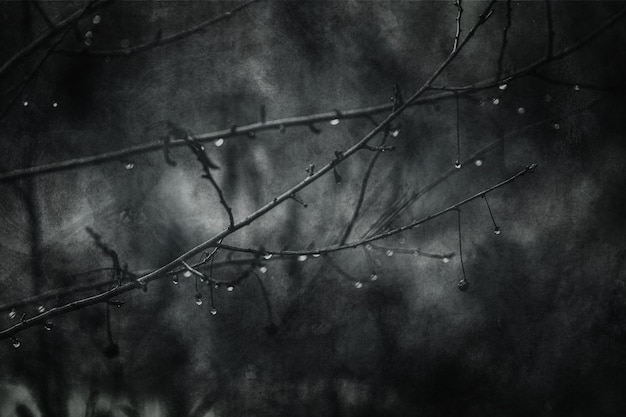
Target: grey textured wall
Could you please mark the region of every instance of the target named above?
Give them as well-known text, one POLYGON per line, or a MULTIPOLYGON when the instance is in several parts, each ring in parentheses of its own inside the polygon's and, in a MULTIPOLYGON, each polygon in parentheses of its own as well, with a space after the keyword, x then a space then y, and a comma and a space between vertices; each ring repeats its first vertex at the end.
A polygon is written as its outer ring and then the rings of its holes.
MULTIPOLYGON (((0 346, 0 416, 84 416, 91 398, 97 416, 219 415, 223 416, 332 415, 622 415, 626 410, 624 386, 626 326, 625 214, 624 27, 623 18, 581 50, 540 70, 565 86, 528 76, 459 99, 461 153, 465 157, 506 135, 504 140, 481 158, 483 166, 469 164, 451 174, 393 223, 397 226, 433 212, 481 190, 536 161, 538 170, 488 195, 501 235, 495 237, 484 201, 478 200, 462 207, 464 262, 471 289, 463 294, 455 287, 462 274, 458 254, 445 264, 440 259, 372 251, 372 263, 380 279, 355 289, 354 280, 367 280, 372 268, 361 248, 301 262, 272 260, 262 275, 278 331, 268 335, 268 314, 258 282, 248 278, 229 293, 223 287, 214 292, 218 314, 210 315, 208 303, 196 307, 192 280, 151 282, 148 292, 134 291, 120 298, 127 304, 111 311, 112 332, 121 354, 112 360, 102 353, 107 341, 104 306, 95 306, 54 319, 53 331, 33 327, 19 335, 22 346, 14 350, 7 339, 0 346)), ((40 50, 1 76, 0 167, 4 171, 105 152, 156 139, 166 132, 154 123, 170 120, 196 134, 256 122, 262 105, 270 119, 387 103, 396 82, 407 96, 421 85, 451 51, 456 11, 452 2, 320 2, 260 1, 190 37, 128 56, 98 57, 54 52, 22 90, 14 90, 42 56, 40 50)), ((145 271, 165 263, 226 227, 226 215, 191 151, 178 147, 171 152, 178 166, 167 166, 160 150, 103 164, 0 183, 0 305, 44 292, 107 278, 108 274, 71 275, 111 265, 84 229, 95 229, 133 271, 145 271)), ((229 139, 222 147, 206 144, 210 156, 222 167, 215 174, 239 220, 305 176, 310 163, 321 166, 372 129, 369 120, 357 119, 318 125, 321 135, 302 127, 229 139)), ((451 168, 456 156, 455 100, 409 108, 400 118, 395 151, 381 154, 354 234, 357 238, 393 201, 431 183, 451 168)), ((229 238, 226 243, 254 247, 303 249, 336 243, 351 216, 371 153, 361 152, 340 166, 341 185, 330 174, 298 195, 309 207, 290 201, 229 238)), ((86 16, 60 43, 59 49, 82 49, 86 31, 93 32, 91 50, 119 48, 177 32, 241 4, 224 2, 141 2, 114 2, 86 16)), ((495 76, 506 17, 506 2, 498 2, 493 15, 436 84, 455 87, 495 76)), ((546 41, 545 2, 512 2, 512 20, 504 62, 505 74, 543 57, 546 41)), ((575 43, 625 6, 619 2, 554 2, 555 52, 575 43)), ((0 63, 5 61, 47 29, 44 21, 30 2, 0 2, 0 63)), ((450 213, 419 228, 381 242, 389 246, 458 253, 456 213, 450 213)), ((82 4, 78 2, 41 2, 55 22, 82 4)), ((463 29, 474 22, 486 3, 464 2, 463 29)), ((242 267, 216 269, 218 277, 237 277, 242 267)), ((14 323, 4 312, 0 320, 3 329, 14 323)), ((18 311, 35 315, 36 305, 18 311)))

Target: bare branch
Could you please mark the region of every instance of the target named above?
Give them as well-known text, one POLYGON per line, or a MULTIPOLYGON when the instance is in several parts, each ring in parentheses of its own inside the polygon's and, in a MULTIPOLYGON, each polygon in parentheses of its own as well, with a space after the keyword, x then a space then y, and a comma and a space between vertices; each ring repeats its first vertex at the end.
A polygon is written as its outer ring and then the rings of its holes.
POLYGON ((68 26, 78 21, 84 14, 97 8, 110 1, 111 0, 94 0, 96 1, 91 1, 85 6, 70 15, 66 18, 54 24, 54 28, 45 33, 7 60, 0 68, 0 78, 12 67, 17 63, 33 52, 52 38, 63 31, 68 26))
POLYGON ((455 0, 455 5, 458 10, 458 13, 456 19, 456 31, 454 39, 453 48, 453 52, 457 49, 461 32, 461 19, 463 11, 462 2, 462 0, 455 0))
MULTIPOLYGON (((147 285, 151 281, 162 278, 184 261, 212 247, 229 235, 246 226, 275 208, 296 193, 314 182, 330 171, 343 161, 355 154, 375 136, 384 129, 426 91, 438 77, 448 66, 472 37, 476 31, 488 18, 495 0, 491 0, 483 13, 456 50, 449 55, 426 81, 404 104, 400 106, 375 128, 348 149, 342 152, 313 175, 306 178, 239 222, 186 252, 159 268, 131 282, 116 287, 108 291, 54 308, 16 324, 0 332, 0 339, 10 337, 22 330, 39 324, 54 317, 92 305, 105 302, 111 298, 147 285)), ((387 237, 400 231, 383 233, 380 238, 387 237)), ((527 172, 530 167, 510 179, 510 181, 527 172)), ((419 222, 415 224, 407 228, 415 227, 419 222)), ((365 243, 376 239, 370 238, 365 243)), ((472 197, 463 201, 471 201, 472 197)), ((504 185, 507 181, 497 186, 504 185)), ((434 216, 440 216, 443 212, 434 216)), ((359 244, 353 244, 354 248, 359 244)))
POLYGON ((58 52, 69 55, 85 55, 101 57, 120 56, 126 56, 151 49, 172 43, 179 40, 183 39, 200 32, 210 26, 217 23, 230 18, 236 13, 244 9, 259 0, 250 0, 219 16, 208 19, 190 28, 165 37, 159 36, 159 34, 152 40, 132 47, 106 50, 99 50, 87 49, 79 51, 73 50, 63 50, 58 52))

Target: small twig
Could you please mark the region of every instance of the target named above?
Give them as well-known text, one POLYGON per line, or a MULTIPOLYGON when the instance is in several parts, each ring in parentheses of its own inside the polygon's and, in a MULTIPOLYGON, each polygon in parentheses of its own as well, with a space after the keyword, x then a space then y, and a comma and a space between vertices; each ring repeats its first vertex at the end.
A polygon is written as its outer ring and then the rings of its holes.
POLYGON ((455 5, 458 10, 458 13, 456 17, 456 31, 454 39, 453 50, 454 51, 456 50, 458 45, 461 32, 461 19, 463 11, 462 2, 462 0, 455 0, 455 5))
POLYGON ((553 53, 554 35, 552 15, 550 0, 545 0, 546 12, 547 38, 547 45, 546 58, 549 59, 551 58, 553 53))
POLYGON ((496 78, 498 81, 501 77, 503 72, 503 63, 506 49, 508 41, 508 32, 511 26, 512 22, 511 16, 512 14, 511 0, 506 0, 506 6, 507 8, 505 25, 503 29, 502 41, 499 56, 497 62, 497 69, 496 78))
MULTIPOLYGON (((358 199, 351 219, 340 241, 340 244, 344 244, 349 237, 355 224, 361 209, 365 196, 370 177, 373 171, 375 165, 381 153, 376 153, 371 159, 363 179, 360 190, 358 199)), ((380 146, 384 146, 388 138, 389 134, 389 129, 386 129, 382 139, 381 140, 380 146)))
POLYGON ((217 17, 211 18, 200 23, 190 28, 165 37, 157 36, 152 40, 138 45, 125 48, 105 50, 96 50, 90 49, 78 51, 74 50, 63 50, 58 52, 70 55, 85 55, 101 57, 120 56, 126 56, 165 45, 185 38, 202 31, 208 27, 219 22, 230 18, 236 13, 260 0, 252 0, 242 4, 223 14, 217 17))

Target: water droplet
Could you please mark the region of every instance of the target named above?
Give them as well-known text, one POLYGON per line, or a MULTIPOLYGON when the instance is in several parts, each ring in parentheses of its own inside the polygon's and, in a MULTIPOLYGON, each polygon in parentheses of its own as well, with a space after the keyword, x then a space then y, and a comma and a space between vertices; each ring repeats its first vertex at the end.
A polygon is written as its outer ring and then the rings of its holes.
POLYGON ((128 48, 130 46, 130 42, 129 39, 122 39, 120 43, 120 46, 123 48, 128 48))
POLYGON ((216 315, 218 312, 216 308, 214 307, 212 308, 211 308, 210 312, 212 315, 216 315))
POLYGON ((355 288, 359 289, 363 287, 363 283, 360 281, 358 281, 354 283, 355 288))
POLYGON ((234 291, 234 287, 232 286, 228 286, 227 289, 228 292, 232 292, 234 291))
POLYGON ((190 271, 186 270, 183 274, 184 277, 187 278, 191 277, 192 275, 192 273, 190 271))
POLYGON ((454 165, 456 169, 460 169, 462 165, 460 161, 458 160, 456 160, 454 164, 454 165))
POLYGON ((273 255, 274 254, 268 253, 263 256, 263 258, 267 260, 271 259, 273 255))
POLYGON ((461 292, 466 292, 469 288, 470 285, 468 281, 464 278, 465 279, 460 280, 457 285, 459 290, 463 291, 461 292))
POLYGON ((17 314, 15 310, 16 309, 11 309, 8 315, 10 319, 15 319, 15 318, 17 314))
POLYGON ((53 102, 52 105, 53 108, 57 108, 58 106, 58 102, 53 102))
POLYGON ((21 341, 17 338, 13 337, 12 339, 11 337, 11 342, 13 347, 15 348, 19 348, 21 345, 21 341))
POLYGON ((366 244, 365 247, 366 250, 370 251, 374 250, 373 249, 372 245, 368 244, 366 244))
POLYGON ((392 257, 394 255, 394 251, 390 249, 386 251, 386 255, 389 257, 392 257))
POLYGON ((580 91, 580 89, 581 89, 579 85, 576 85, 572 88, 576 91, 580 91))
POLYGON ((501 230, 500 230, 499 226, 496 226, 494 229, 494 234, 498 235, 501 234, 501 230))
POLYGON ((101 21, 101 17, 99 15, 95 15, 92 20, 92 23, 95 24, 99 24, 101 21))
POLYGON ((307 260, 307 255, 301 255, 296 259, 300 262, 303 262, 307 260))
POLYGON ((219 138, 219 139, 215 141, 215 146, 217 147, 221 147, 224 143, 225 142, 223 138, 219 138))
POLYGON ((195 301, 196 305, 201 306, 203 302, 202 298, 202 294, 198 292, 195 296, 195 301))
POLYGON ((87 31, 84 36, 85 38, 89 39, 93 37, 93 32, 91 31, 87 31))
POLYGON ((391 134, 394 138, 399 136, 400 132, 400 130, 398 129, 394 129, 396 130, 393 130, 391 134))
POLYGON ((179 279, 178 275, 174 275, 172 278, 172 282, 174 285, 178 285, 179 281, 179 279))
POLYGON ((134 163, 130 162, 128 162, 127 164, 126 162, 125 169, 128 170, 132 170, 134 167, 134 163))
POLYGON ((51 321, 46 321, 44 325, 44 329, 47 331, 51 331, 54 325, 53 324, 51 321))
POLYGON ((494 98, 493 100, 492 98, 492 102, 494 105, 498 105, 500 103, 500 99, 498 98, 494 98))
POLYGON ((476 159, 474 163, 475 165, 475 166, 479 167, 483 165, 483 161, 480 159, 476 159))
POLYGON ((340 119, 332 119, 330 122, 330 124, 334 126, 334 125, 338 125, 340 121, 338 120, 340 119))
POLYGON ((263 266, 259 268, 259 271, 263 274, 265 274, 267 271, 268 270, 267 267, 263 266))
POLYGON ((318 253, 311 255, 315 258, 319 258, 321 255, 318 253))
POLYGON ((28 101, 24 101, 23 104, 24 107, 26 107, 30 104, 29 103, 28 101))
POLYGON ((551 126, 556 130, 559 130, 560 129, 560 125, 559 123, 555 123, 551 126))
POLYGON ((443 263, 446 264, 450 262, 450 259, 447 257, 443 257, 442 260, 443 263))
POLYGON ((370 281, 375 281, 379 278, 378 277, 376 273, 372 273, 370 276, 370 281))
POLYGON ((501 90, 504 90, 509 86, 505 83, 498 86, 500 87, 497 87, 501 90))
POLYGON ((85 40, 84 38, 84 44, 87 46, 91 46, 92 44, 92 40, 90 38, 86 38, 85 40))
POLYGON ((526 111, 524 107, 519 107, 517 110, 518 114, 524 114, 526 111))
POLYGON ((37 311, 40 313, 43 313, 46 309, 44 305, 40 305, 37 307, 37 311))
MULTIPOLYGON (((220 287, 219 283, 215 283, 214 285, 214 289, 219 289, 220 287)), ((210 283, 211 282, 207 281, 207 284, 210 285, 210 283)))

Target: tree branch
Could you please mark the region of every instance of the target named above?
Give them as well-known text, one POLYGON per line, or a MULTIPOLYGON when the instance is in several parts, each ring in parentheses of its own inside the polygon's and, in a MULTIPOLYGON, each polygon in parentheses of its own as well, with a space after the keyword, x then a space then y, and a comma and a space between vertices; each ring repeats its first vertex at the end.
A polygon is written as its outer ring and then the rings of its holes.
MULTIPOLYGON (((495 0, 491 0, 483 13, 456 50, 450 53, 434 72, 418 90, 402 105, 389 115, 381 123, 348 149, 335 155, 334 159, 314 174, 306 178, 239 222, 186 252, 159 268, 131 282, 126 283, 99 294, 56 307, 14 325, 0 332, 0 339, 7 338, 25 329, 42 323, 54 317, 92 305, 104 302, 111 298, 138 288, 142 288, 150 282, 167 275, 168 271, 180 266, 182 262, 214 246, 226 237, 256 220, 275 208, 296 193, 311 184, 345 160, 357 152, 396 118, 424 93, 437 78, 448 66, 472 37, 476 31, 488 18, 495 0)), ((511 181, 518 176, 528 172, 529 168, 512 177, 511 181)), ((392 235, 392 232, 385 232, 380 238, 392 235)), ((415 224, 409 228, 415 227, 418 223, 415 224)), ((370 237, 369 241, 376 240, 370 237)))

